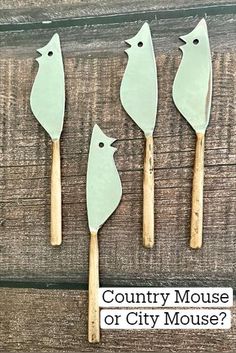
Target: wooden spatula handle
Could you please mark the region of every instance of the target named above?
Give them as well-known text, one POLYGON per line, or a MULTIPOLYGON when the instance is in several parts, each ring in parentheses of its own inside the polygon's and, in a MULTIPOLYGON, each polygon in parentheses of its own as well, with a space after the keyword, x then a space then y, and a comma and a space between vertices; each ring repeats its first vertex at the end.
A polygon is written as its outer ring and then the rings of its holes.
POLYGON ((144 169, 143 192, 143 245, 148 248, 152 248, 154 244, 154 177, 153 154, 153 136, 146 136, 146 143, 144 163, 144 169))
POLYGON ((51 181, 51 245, 56 246, 60 245, 62 241, 62 227, 61 204, 61 176, 60 153, 60 143, 59 139, 52 142, 52 158, 51 181))
POLYGON ((100 328, 99 301, 98 297, 99 293, 99 258, 98 241, 97 232, 91 232, 90 242, 89 263, 89 294, 88 317, 88 342, 95 343, 100 341, 100 328))
POLYGON ((203 195, 204 173, 204 133, 197 133, 196 150, 195 159, 193 180, 192 195, 192 203, 191 226, 191 230, 190 247, 196 249, 201 248, 202 244, 202 239, 203 217, 203 195))

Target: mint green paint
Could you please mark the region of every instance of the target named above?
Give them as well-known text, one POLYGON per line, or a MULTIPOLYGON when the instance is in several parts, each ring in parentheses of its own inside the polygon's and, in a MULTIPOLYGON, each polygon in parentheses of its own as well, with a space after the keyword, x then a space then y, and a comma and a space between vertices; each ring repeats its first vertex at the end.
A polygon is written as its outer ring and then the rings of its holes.
POLYGON ((121 85, 120 94, 121 103, 128 114, 143 131, 146 136, 152 135, 156 121, 158 97, 157 72, 156 67, 156 62, 153 47, 150 29, 148 24, 144 23, 142 27, 134 37, 125 41, 125 42, 131 46, 125 51, 128 55, 128 62, 121 85))
POLYGON ((209 121, 211 104, 212 90, 212 71, 211 54, 206 23, 203 18, 198 24, 193 31, 186 35, 180 37, 186 44, 180 47, 183 53, 182 61, 181 62, 173 84, 173 98, 176 106, 195 131, 204 133, 208 125, 209 121))
POLYGON ((116 149, 110 145, 115 141, 115 139, 107 137, 99 127, 98 125, 95 125, 93 129, 90 145, 87 172, 87 181, 86 186, 88 222, 90 231, 97 231, 115 210, 119 204, 122 194, 122 188, 120 178, 114 162, 113 155, 116 149))
POLYGON ((31 109, 36 118, 50 136, 52 140, 56 140, 60 138, 63 125, 65 102, 65 91, 64 72, 62 55, 61 51, 59 35, 55 33, 47 45, 37 50, 42 55, 36 59, 39 64, 39 69, 32 88, 30 99, 31 109))

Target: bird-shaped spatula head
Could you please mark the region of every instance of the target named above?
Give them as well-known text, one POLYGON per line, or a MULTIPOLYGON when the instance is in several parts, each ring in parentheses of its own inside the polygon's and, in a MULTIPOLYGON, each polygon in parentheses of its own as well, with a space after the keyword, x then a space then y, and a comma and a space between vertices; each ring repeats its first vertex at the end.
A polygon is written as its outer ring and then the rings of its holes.
POLYGON ((60 245, 62 241, 62 235, 61 226, 62 222, 61 215, 61 188, 60 155, 60 137, 63 125, 65 105, 65 91, 64 72, 62 55, 61 51, 59 35, 55 33, 47 45, 37 50, 42 55, 36 59, 39 63, 39 67, 32 89, 30 99, 30 103, 33 114, 50 136, 52 140, 52 146, 53 150, 52 157, 51 184, 51 245, 60 245))
POLYGON ((191 232, 190 241, 190 247, 196 249, 200 248, 202 244, 203 214, 203 195, 204 173, 204 144, 205 132, 209 122, 211 105, 212 91, 212 70, 211 55, 206 22, 203 18, 194 29, 193 31, 186 35, 179 37, 186 43, 180 47, 183 53, 183 57, 176 75, 173 86, 173 99, 176 106, 181 113, 195 131, 197 138, 195 159, 193 180, 192 197, 191 232))
POLYGON ((39 122, 48 133, 52 140, 58 140, 60 137, 63 125, 65 105, 65 91, 64 72, 62 55, 61 51, 59 35, 55 33, 47 45, 37 50, 42 55, 36 59, 40 65, 32 89, 30 99, 31 108, 34 115, 39 122))
POLYGON ((128 56, 128 63, 121 83, 120 92, 121 103, 128 114, 144 132, 145 136, 149 136, 152 135, 156 121, 158 97, 157 75, 156 64, 150 29, 148 23, 144 23, 138 33, 132 38, 124 41, 131 47, 125 50, 128 56))
POLYGON ((114 211, 117 207, 120 201, 122 193, 121 181, 113 158, 114 152, 117 151, 115 147, 111 146, 115 139, 106 136, 96 123, 93 129, 90 145, 87 173, 87 202, 88 220, 90 232, 98 231, 100 228, 114 211))
POLYGON ((122 193, 122 188, 120 179, 113 157, 116 148, 111 146, 115 139, 106 136, 97 124, 93 129, 90 145, 87 172, 87 206, 88 220, 91 237, 90 238, 89 267, 89 297, 88 320, 88 340, 93 343, 100 341, 99 314, 98 292, 99 288, 99 256, 97 234, 99 229, 115 210, 117 207, 120 201, 122 193))
POLYGON ((144 163, 143 196, 143 243, 145 247, 151 248, 154 244, 154 174, 153 151, 153 132, 156 121, 158 97, 157 70, 150 29, 148 23, 144 23, 138 33, 132 38, 124 41, 131 47, 126 50, 128 57, 127 66, 121 83, 120 92, 120 96, 121 102, 125 110, 128 114, 136 123, 144 133, 146 140, 144 163))
POLYGON ((183 57, 176 75, 173 86, 173 99, 177 108, 197 133, 204 133, 208 125, 209 121, 211 104, 212 88, 212 71, 211 54, 207 28, 205 19, 202 19, 194 29, 188 34, 179 38, 186 43, 180 47, 183 53, 183 57))

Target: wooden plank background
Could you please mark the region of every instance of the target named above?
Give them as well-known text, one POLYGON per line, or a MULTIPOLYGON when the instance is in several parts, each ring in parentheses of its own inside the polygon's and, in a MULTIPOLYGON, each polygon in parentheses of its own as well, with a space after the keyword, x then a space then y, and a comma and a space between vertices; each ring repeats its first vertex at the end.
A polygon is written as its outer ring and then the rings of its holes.
POLYGON ((85 183, 89 141, 94 123, 98 123, 108 135, 118 138, 115 158, 122 179, 123 197, 119 208, 102 229, 100 235, 100 273, 102 286, 231 286, 235 289, 236 179, 236 119, 235 115, 236 59, 236 6, 234 1, 127 1, 84 1, 68 0, 54 1, 16 0, 12 1, 0 0, 0 235, 0 312, 5 320, 1 320, 0 347, 7 351, 35 351, 50 352, 67 349, 104 350, 137 350, 147 346, 150 351, 157 349, 183 351, 185 341, 189 348, 188 352, 198 351, 217 352, 221 344, 224 352, 231 350, 235 339, 234 329, 220 334, 208 331, 148 334, 123 332, 116 336, 106 332, 102 344, 94 348, 86 344, 86 299, 88 256, 88 234, 85 198, 85 183), (213 98, 211 119, 206 138, 204 212, 204 247, 197 252, 188 248, 189 235, 192 173, 195 144, 194 133, 175 108, 171 96, 173 80, 181 58, 179 35, 190 32, 202 16, 206 15, 213 57, 213 98), (141 238, 143 139, 141 132, 122 109, 119 99, 120 82, 127 62, 124 40, 134 35, 146 19, 150 22, 158 67, 159 91, 158 119, 155 134, 155 247, 150 251, 142 248, 141 238), (66 111, 64 128, 61 141, 63 205, 63 245, 56 249, 49 246, 50 174, 51 141, 31 113, 29 99, 32 83, 37 72, 36 49, 46 44, 55 31, 60 34, 64 58, 66 79, 66 111), (53 333, 53 339, 49 335, 44 339, 47 322, 53 333), (60 332, 55 329, 55 314, 60 323, 60 332), (36 325, 34 308, 41 313, 36 325), (29 326, 33 331, 37 338, 30 336, 29 326), (62 325, 66 322, 67 310, 69 321, 62 330, 62 325), (46 288, 60 288, 60 290, 46 290, 46 288))
MULTIPOLYGON (((1 347, 0 351, 5 352, 79 352, 131 352, 196 353, 214 352, 221 353, 235 353, 236 335, 235 325, 231 330, 162 330, 130 331, 102 330, 101 343, 92 345, 87 342, 87 292, 74 290, 51 290, 21 289, 15 290, 11 288, 2 290, 0 301, 1 308, 0 315, 0 337, 1 347)), ((235 323, 236 317, 235 305, 232 314, 235 323)))

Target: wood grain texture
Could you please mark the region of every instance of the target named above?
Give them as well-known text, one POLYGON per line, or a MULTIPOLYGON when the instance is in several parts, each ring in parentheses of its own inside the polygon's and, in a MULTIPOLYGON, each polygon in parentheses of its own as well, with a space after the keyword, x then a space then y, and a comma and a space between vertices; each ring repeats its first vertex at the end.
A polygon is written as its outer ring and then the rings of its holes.
POLYGON ((145 137, 145 141, 144 164, 143 189, 143 243, 144 247, 148 248, 152 248, 154 244, 154 179, 153 148, 153 135, 145 137))
POLYGON ((223 13, 232 13, 232 10, 235 9, 235 0, 230 0, 226 1, 222 0, 215 1, 211 0, 198 0, 197 2, 193 0, 179 0, 174 2, 169 0, 148 0, 132 0, 128 2, 125 0, 100 0, 98 3, 93 0, 60 0, 58 1, 50 0, 46 2, 43 0, 29 0, 25 1, 17 0, 10 1, 6 0, 0 0, 0 8, 2 17, 0 21, 1 25, 19 25, 27 28, 28 24, 44 27, 51 26, 56 26, 58 22, 62 21, 65 23, 74 21, 81 24, 85 24, 91 21, 94 23, 102 21, 113 23, 123 18, 128 17, 130 21, 138 20, 145 16, 150 20, 155 19, 193 16, 215 15, 220 12, 223 13), (51 20, 51 24, 46 22, 51 20))
MULTIPOLYGON (((155 51, 157 57, 162 54, 167 53, 180 57, 181 54, 177 47, 182 43, 177 39, 181 34, 190 32, 204 14, 188 14, 187 17, 181 17, 184 13, 180 13, 179 17, 154 19, 158 11, 149 19, 148 14, 131 21, 129 17, 121 18, 118 22, 113 19, 104 23, 103 20, 110 17, 102 16, 101 21, 90 25, 86 25, 86 21, 80 25, 76 22, 71 21, 65 22, 56 22, 55 26, 51 28, 45 25, 34 28, 30 22, 24 29, 21 25, 13 26, 14 21, 9 19, 10 23, 9 27, 5 25, 6 18, 0 16, 4 22, 3 27, 0 27, 1 39, 1 58, 11 58, 24 59, 35 58, 36 54, 36 48, 40 48, 55 32, 59 33, 64 56, 70 58, 78 59, 84 57, 98 58, 105 57, 111 59, 118 56, 127 59, 123 53, 127 47, 123 40, 132 37, 134 33, 138 31, 145 20, 149 22, 151 28, 155 51)), ((235 52, 235 35, 236 13, 231 14, 217 15, 207 17, 208 30, 210 38, 211 50, 222 54, 235 52)), ((174 70, 173 66, 170 70, 174 70)))
MULTIPOLYGON (((115 156, 123 187, 123 198, 119 207, 102 229, 99 236, 100 254, 100 285, 105 286, 236 286, 235 266, 236 204, 236 56, 235 33, 236 18, 235 1, 192 1, 102 0, 98 2, 77 0, 23 0, 0 0, 0 216, 0 286, 56 288, 88 288, 88 255, 89 243, 85 197, 85 183, 90 136, 94 123, 98 123, 107 135, 116 137, 118 150, 115 156), (195 134, 174 107, 171 95, 173 81, 181 58, 178 37, 192 30, 201 17, 206 15, 213 57, 213 96, 211 120, 206 136, 205 151, 204 218, 204 247, 198 252, 189 249, 191 194, 195 148, 195 134), (127 62, 124 39, 132 37, 147 19, 151 27, 158 68, 159 88, 159 100, 157 126, 154 134, 155 198, 155 236, 159 238, 150 252, 142 247, 142 192, 144 140, 141 132, 123 110, 119 100, 119 87, 127 62), (46 44, 56 30, 60 35, 65 64, 66 82, 66 116, 61 140, 63 247, 53 248, 48 245, 48 233, 50 226, 50 191, 51 145, 50 139, 32 115, 29 104, 29 96, 37 68, 36 49, 46 44)), ((102 331, 101 344, 92 346, 87 343, 87 292, 75 290, 52 290, 0 288, 0 352, 63 352, 72 351, 102 352, 147 350, 165 352, 232 352, 235 345, 235 304, 233 327, 228 331, 174 331, 122 332, 102 331)))
POLYGON ((98 7, 93 0, 59 0, 57 1, 53 0, 49 0, 46 2, 43 0, 13 0, 10 2, 7 0, 0 0, 0 8, 3 9, 9 8, 10 9, 26 9, 31 10, 35 7, 46 8, 46 9, 54 6, 58 8, 68 5, 69 6, 74 4, 78 7, 82 5, 88 7, 88 9, 93 8, 96 13, 100 13, 104 8, 110 6, 110 8, 117 9, 117 12, 122 12, 123 7, 127 9, 132 8, 137 10, 137 6, 139 5, 138 11, 143 7, 147 7, 151 9, 162 8, 171 8, 175 10, 179 8, 184 8, 184 4, 186 7, 195 6, 201 7, 204 5, 213 5, 216 7, 220 5, 234 4, 234 0, 227 0, 229 1, 221 0, 215 1, 211 0, 199 1, 197 3, 193 0, 186 0, 188 1, 180 0, 176 3, 169 0, 159 0, 158 2, 151 0, 148 3, 144 0, 131 0, 128 4, 126 0, 101 0, 98 7))
MULTIPOLYGON (((46 2, 43 0, 15 0, 11 1, 5 0, 0 0, 0 31, 5 33, 2 40, 13 49, 13 47, 24 55, 27 47, 32 52, 33 48, 29 46, 29 41, 26 34, 27 32, 31 34, 32 29, 37 29, 40 40, 43 39, 40 32, 47 30, 65 32, 67 39, 71 29, 75 28, 74 34, 80 35, 69 43, 69 51, 76 50, 76 42, 79 36, 81 45, 84 42, 87 44, 88 32, 92 31, 92 36, 96 38, 96 33, 103 24, 112 27, 119 25, 123 27, 125 35, 129 33, 130 23, 134 23, 138 28, 140 23, 144 21, 154 22, 157 26, 157 38, 161 37, 164 43, 158 42, 158 47, 162 50, 163 48, 168 49, 176 48, 176 39, 178 35, 178 29, 180 30, 179 35, 185 31, 185 26, 189 32, 192 28, 191 20, 196 21, 196 18, 206 16, 209 24, 209 20, 214 22, 214 32, 210 32, 211 39, 213 39, 213 35, 217 33, 217 47, 221 46, 221 51, 225 45, 229 48, 234 45, 235 29, 235 18, 236 6, 234 0, 230 0, 226 1, 222 0, 215 1, 211 0, 203 1, 185 0, 179 0, 175 2, 168 0, 161 0, 157 1, 153 0, 132 0, 128 2, 125 0, 102 0, 98 3, 93 0, 62 0, 58 1, 50 0, 46 2), (26 40, 25 44, 17 46, 20 31, 24 32, 24 36, 26 40), (83 34, 79 34, 78 27, 82 30, 83 34), (11 46, 9 40, 14 40, 11 46), (227 30, 225 30, 225 23, 227 23, 227 30), (12 35, 16 31, 16 36, 12 35), (6 35, 9 31, 10 36, 6 35)), ((123 32, 117 31, 110 33, 104 32, 105 36, 114 41, 116 34, 120 34, 123 32)), ((96 48, 101 43, 103 52, 105 42, 103 41, 94 41, 96 48)), ((9 52, 5 50, 1 54, 6 56, 9 52)), ((117 43, 115 43, 115 49, 117 49, 117 43)), ((130 33, 133 35, 133 28, 130 33)), ((92 51, 91 44, 89 50, 92 51)), ((77 50, 82 50, 81 46, 77 50)))
POLYGON ((204 154, 205 142, 204 144, 205 137, 205 133, 196 133, 196 148, 194 165, 193 176, 192 196, 191 219, 191 228, 190 243, 190 247, 194 249, 198 249, 202 247, 203 219, 203 206, 204 208, 203 202, 204 194, 203 196, 204 184, 204 154))
POLYGON ((236 342, 236 305, 232 311, 232 328, 228 330, 170 330, 122 331, 101 330, 101 343, 92 345, 87 342, 87 292, 79 291, 16 289, 1 288, 0 293, 0 339, 2 352, 39 352, 43 353, 66 352, 134 352, 140 351, 151 352, 177 352, 200 353, 204 352, 211 353, 233 353, 236 342))
POLYGON ((205 166, 204 223, 204 247, 198 254, 188 248, 190 230, 191 188, 195 148, 195 134, 174 107, 171 95, 172 84, 181 58, 177 37, 195 26, 198 18, 171 19, 151 22, 159 76, 159 102, 157 126, 154 133, 155 197, 155 233, 159 237, 151 253, 142 248, 142 188, 144 140, 142 134, 124 112, 119 101, 119 87, 127 61, 123 40, 137 32, 140 22, 84 27, 59 28, 65 60, 66 88, 67 97, 65 123, 61 141, 62 171, 62 207, 64 244, 60 249, 51 249, 48 245, 48 234, 50 215, 50 173, 51 151, 49 138, 31 114, 29 103, 29 95, 37 67, 35 50, 46 43, 54 31, 50 29, 0 33, 1 52, 0 67, 0 110, 1 182, 0 186, 1 206, 1 228, 0 277, 2 281, 39 282, 48 285, 60 283, 67 285, 84 286, 88 284, 88 236, 85 197, 85 180, 90 136, 94 122, 99 123, 106 134, 118 138, 116 160, 123 184, 123 198, 121 204, 100 232, 100 257, 101 285, 235 285, 235 276, 233 269, 235 250, 235 170, 236 152, 235 95, 235 39, 232 35, 232 27, 235 22, 235 14, 211 16, 207 19, 213 52, 214 87, 211 120, 206 136, 205 166))
POLYGON ((91 343, 96 343, 100 341, 100 325, 99 302, 98 300, 99 294, 98 295, 99 290, 99 253, 98 240, 98 236, 97 232, 91 232, 90 237, 89 265, 89 277, 88 300, 89 300, 88 307, 88 341, 91 343))
POLYGON ((50 233, 50 237, 51 245, 56 246, 61 245, 62 241, 62 220, 61 207, 62 209, 61 200, 62 199, 61 192, 61 170, 60 147, 60 140, 52 141, 52 155, 51 178, 51 203, 50 228, 51 232, 50 233))

